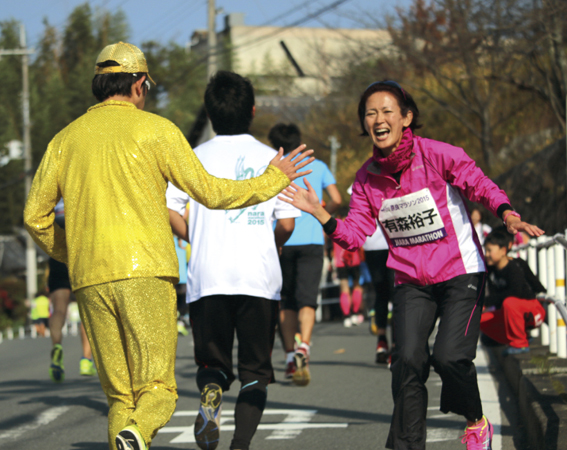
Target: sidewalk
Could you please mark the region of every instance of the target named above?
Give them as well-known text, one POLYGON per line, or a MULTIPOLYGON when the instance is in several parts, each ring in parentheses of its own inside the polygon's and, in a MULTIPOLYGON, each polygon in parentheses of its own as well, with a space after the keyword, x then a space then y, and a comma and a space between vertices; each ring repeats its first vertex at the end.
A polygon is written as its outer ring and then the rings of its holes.
POLYGON ((491 359, 498 361, 511 388, 518 400, 522 420, 526 428, 531 448, 539 450, 567 450, 567 360, 558 358, 550 355, 548 346, 541 346, 539 338, 532 343, 530 353, 502 357, 503 346, 487 347, 491 355, 491 359))

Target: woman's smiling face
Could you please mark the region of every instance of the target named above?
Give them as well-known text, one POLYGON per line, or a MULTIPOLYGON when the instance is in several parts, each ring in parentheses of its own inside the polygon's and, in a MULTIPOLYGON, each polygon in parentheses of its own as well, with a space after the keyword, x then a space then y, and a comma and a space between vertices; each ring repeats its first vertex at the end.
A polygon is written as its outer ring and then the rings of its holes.
POLYGON ((390 155, 398 146, 401 140, 404 129, 411 124, 413 117, 412 110, 408 111, 405 117, 401 115, 401 109, 395 96, 386 91, 380 91, 371 95, 366 102, 365 119, 365 128, 368 134, 370 135, 375 146, 381 150, 384 156, 390 155))

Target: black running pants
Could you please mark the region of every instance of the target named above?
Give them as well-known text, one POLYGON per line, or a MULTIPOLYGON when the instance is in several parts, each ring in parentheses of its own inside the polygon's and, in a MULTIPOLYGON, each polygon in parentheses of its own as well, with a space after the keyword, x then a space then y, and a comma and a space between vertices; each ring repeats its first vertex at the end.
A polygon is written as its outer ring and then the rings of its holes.
POLYGON ((211 295, 190 304, 190 316, 195 347, 195 360, 199 367, 196 379, 199 390, 209 383, 215 383, 221 386, 224 392, 228 391, 234 379, 232 353, 235 334, 238 340, 238 374, 241 385, 235 408, 235 431, 230 449, 247 450, 260 422, 267 398, 267 385, 275 380, 271 360, 279 302, 263 298, 241 295, 211 295))
POLYGON ((472 421, 481 419, 483 415, 475 368, 473 363, 476 353, 483 297, 484 273, 460 275, 447 281, 423 287, 406 284, 397 286, 394 291, 394 324, 396 331, 396 340, 391 367, 394 410, 386 447, 398 450, 425 450, 428 396, 425 384, 428 378, 431 364, 442 379, 440 410, 445 413, 452 412, 461 415, 472 421), (440 321, 432 353, 429 348, 428 339, 434 328, 437 317, 440 321))

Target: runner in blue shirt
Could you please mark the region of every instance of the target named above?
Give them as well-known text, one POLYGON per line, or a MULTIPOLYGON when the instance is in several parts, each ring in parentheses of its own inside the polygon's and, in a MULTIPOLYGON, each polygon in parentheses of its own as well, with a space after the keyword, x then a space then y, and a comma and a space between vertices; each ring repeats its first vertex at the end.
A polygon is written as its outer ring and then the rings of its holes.
MULTIPOLYGON (((317 306, 317 295, 323 267, 324 237, 321 225, 312 215, 302 213, 301 217, 295 219, 295 231, 281 250, 280 258, 283 280, 280 316, 280 325, 286 353, 286 364, 285 379, 292 379, 295 384, 303 386, 307 385, 311 378, 308 366, 310 351, 311 337, 315 321, 315 313, 317 306), (295 334, 300 331, 302 343, 295 349, 295 334)), ((325 208, 331 214, 337 210, 342 200, 333 175, 325 163, 318 159, 309 164, 309 169, 313 171, 306 177, 321 199, 324 189, 330 199, 325 208)), ((297 147, 301 141, 300 129, 294 124, 286 125, 280 122, 270 130, 268 137, 274 148, 283 147, 285 154, 297 147)), ((305 187, 304 177, 295 181, 300 187, 305 187)))

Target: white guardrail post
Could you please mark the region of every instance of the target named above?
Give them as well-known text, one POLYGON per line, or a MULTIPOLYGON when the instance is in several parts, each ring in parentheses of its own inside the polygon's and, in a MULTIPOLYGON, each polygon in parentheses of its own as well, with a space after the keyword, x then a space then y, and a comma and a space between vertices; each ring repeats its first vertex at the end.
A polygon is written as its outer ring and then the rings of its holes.
MULTIPOLYGON (((535 247, 536 243, 536 239, 530 239, 528 248, 527 249, 527 261, 529 266, 532 271, 536 276, 538 275, 537 258, 537 250, 535 247)), ((534 338, 539 337, 540 333, 540 327, 530 330, 530 336, 534 338)))
MULTIPOLYGON (((555 297, 555 263, 554 246, 550 246, 547 251, 547 295, 551 297, 555 297)), ((557 312, 556 308, 553 304, 551 307, 548 307, 548 323, 550 331, 550 337, 549 348, 551 354, 557 354, 557 312)))
MULTIPOLYGON (((538 261, 538 275, 539 279, 543 286, 547 289, 547 249, 543 248, 537 251, 538 261)), ((541 339, 542 345, 548 346, 550 343, 550 332, 549 327, 547 323, 543 323, 541 326, 541 332, 542 334, 541 339)), ((540 244, 546 241, 548 239, 544 236, 537 237, 537 243, 540 244)), ((553 305, 547 305, 547 312, 554 308, 553 305)))
MULTIPOLYGON (((555 298, 563 304, 565 304, 565 249, 560 245, 554 245, 555 267, 555 298)), ((557 356, 561 358, 567 358, 567 341, 566 324, 561 314, 557 314, 557 356)))

